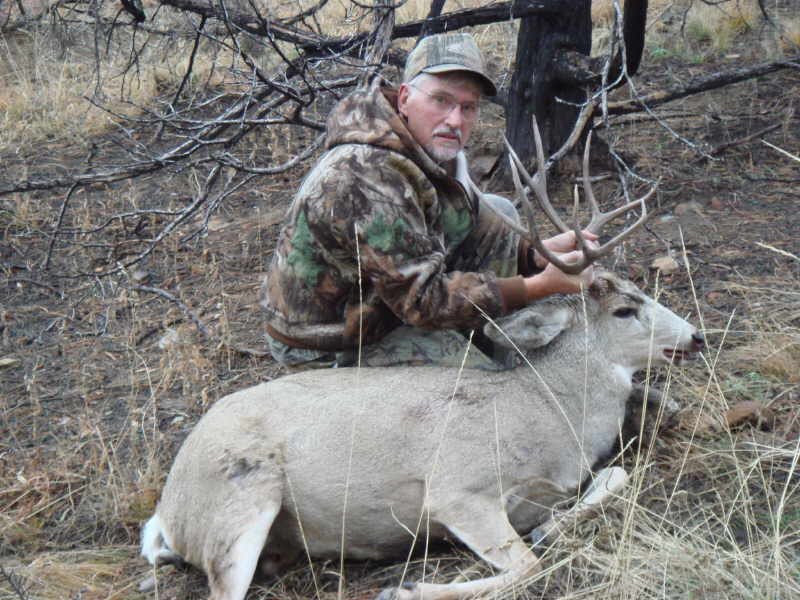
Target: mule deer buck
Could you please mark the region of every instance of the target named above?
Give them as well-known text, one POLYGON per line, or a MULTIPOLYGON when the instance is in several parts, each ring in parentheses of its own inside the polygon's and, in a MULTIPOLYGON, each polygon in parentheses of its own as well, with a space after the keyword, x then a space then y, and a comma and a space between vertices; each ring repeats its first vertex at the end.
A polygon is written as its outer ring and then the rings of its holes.
MULTIPOLYGON (((453 535, 500 572, 494 576, 452 584, 418 583, 384 591, 381 597, 405 600, 452 600, 488 593, 524 580, 539 570, 538 558, 518 534, 538 525, 544 533, 553 528, 552 510, 593 477, 592 468, 611 451, 619 433, 634 373, 653 364, 678 363, 704 348, 704 339, 694 327, 638 290, 632 283, 603 271, 584 295, 553 296, 486 325, 485 334, 497 344, 517 349, 524 357, 523 365, 503 373, 441 367, 350 368, 301 372, 234 393, 216 402, 187 437, 174 462, 156 512, 142 530, 142 553, 152 564, 184 560, 206 571, 213 600, 242 600, 257 569, 272 574, 299 557, 344 557, 356 559, 385 559, 405 556, 419 538, 453 535)), ((578 507, 592 506, 619 488, 626 478, 621 468, 604 469, 578 507)), ((541 147, 537 177, 521 174, 546 213, 562 231, 568 230, 547 199, 541 147)), ((587 147, 582 176, 594 217, 588 228, 595 232, 622 211, 600 212, 589 185, 587 147)), ((584 263, 561 267, 578 272, 630 234, 632 227, 599 249, 582 240, 584 263)), ((543 254, 558 265, 533 231, 529 234, 543 254)), ((522 183, 515 174, 516 188, 527 205, 522 183)), ((621 210, 640 205, 645 219, 644 197, 621 210)))

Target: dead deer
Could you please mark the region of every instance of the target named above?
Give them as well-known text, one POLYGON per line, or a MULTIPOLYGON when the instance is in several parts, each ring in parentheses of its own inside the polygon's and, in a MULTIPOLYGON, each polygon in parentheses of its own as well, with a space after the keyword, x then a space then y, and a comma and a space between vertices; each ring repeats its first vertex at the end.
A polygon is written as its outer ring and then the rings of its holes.
MULTIPOLYGON (((524 359, 522 366, 501 373, 439 367, 349 368, 293 374, 229 395, 215 403, 184 442, 174 462, 155 513, 142 530, 142 554, 153 564, 183 560, 206 571, 213 600, 243 600, 257 568, 272 574, 299 557, 385 559, 408 556, 409 548, 427 539, 453 535, 500 572, 495 576, 451 584, 419 583, 386 590, 381 597, 405 600, 454 600, 492 592, 524 580, 539 571, 539 559, 519 535, 538 525, 542 535, 554 528, 553 507, 572 497, 582 484, 595 478, 578 510, 597 504, 620 488, 626 476, 621 468, 606 469, 596 478, 591 469, 610 453, 618 436, 634 373, 651 365, 678 363, 704 348, 704 339, 694 327, 638 290, 632 283, 604 271, 583 295, 551 296, 485 326, 485 334, 497 344, 518 350, 524 359)), ((631 228, 598 249, 589 247, 576 227, 585 258, 581 265, 563 264, 542 245, 535 230, 527 234, 545 256, 565 270, 580 270, 618 244, 631 228)), ((544 210, 561 231, 568 230, 547 199, 541 148, 537 178, 522 175, 544 210)), ((593 213, 591 228, 594 232, 621 212, 600 213, 589 186, 587 149, 582 177, 593 213)), ((528 206, 520 177, 515 175, 518 192, 528 206)), ((644 198, 622 208, 641 205, 644 220, 644 198)))

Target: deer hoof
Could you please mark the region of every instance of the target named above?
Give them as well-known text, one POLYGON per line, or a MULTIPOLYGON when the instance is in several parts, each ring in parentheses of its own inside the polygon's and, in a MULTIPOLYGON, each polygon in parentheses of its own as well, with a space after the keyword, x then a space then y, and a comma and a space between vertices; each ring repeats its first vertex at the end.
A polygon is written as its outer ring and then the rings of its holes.
POLYGON ((386 588, 382 590, 375 600, 413 600, 417 595, 413 592, 415 585, 412 583, 404 583, 397 587, 386 588))
POLYGON ((541 527, 536 527, 528 534, 530 538, 531 542, 531 547, 534 549, 540 549, 544 548, 547 544, 547 536, 549 532, 545 528, 541 527))

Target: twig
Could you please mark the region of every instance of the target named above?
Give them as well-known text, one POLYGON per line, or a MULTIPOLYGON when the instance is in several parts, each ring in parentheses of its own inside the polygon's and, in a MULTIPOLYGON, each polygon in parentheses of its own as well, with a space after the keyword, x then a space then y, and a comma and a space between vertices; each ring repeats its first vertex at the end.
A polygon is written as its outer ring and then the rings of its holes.
POLYGON ((61 299, 64 299, 64 295, 53 287, 47 284, 40 282, 36 281, 32 279, 20 277, 16 277, 8 279, 8 283, 26 283, 46 290, 50 292, 54 295, 61 299))
POLYGON ((245 347, 238 344, 224 343, 223 342, 223 346, 241 355, 250 356, 258 358, 270 357, 272 355, 267 351, 259 350, 252 348, 245 347))
POLYGON ((49 267, 56 239, 60 231, 69 201, 72 195, 79 186, 79 183, 73 183, 64 198, 60 210, 48 247, 46 257, 42 268, 46 271, 49 267))
MULTIPOLYGON (((628 84, 631 91, 635 96, 636 101, 640 103, 642 109, 649 115, 665 130, 673 137, 699 154, 701 158, 714 161, 715 159, 699 145, 693 142, 679 133, 657 115, 653 109, 652 102, 648 102, 647 99, 642 97, 637 90, 634 82, 629 79, 628 84)), ((609 114, 611 114, 611 105, 608 105, 609 114)))
POLYGON ((623 114, 641 111, 643 104, 651 108, 677 99, 740 82, 788 68, 797 68, 800 61, 800 54, 784 59, 761 63, 745 68, 728 71, 696 79, 687 84, 657 91, 631 100, 609 103, 608 108, 609 114, 623 114))
MULTIPOLYGON (((781 127, 782 123, 776 123, 747 136, 728 142, 719 145, 708 151, 708 154, 713 156, 719 154, 732 147, 750 142, 754 139, 764 135, 781 127)), ((702 156, 695 159, 698 161, 702 161, 706 156, 702 156)))
POLYGON ((160 242, 173 232, 178 226, 184 222, 198 210, 207 201, 209 192, 219 176, 222 168, 218 163, 206 178, 205 189, 194 199, 190 205, 180 212, 180 214, 162 229, 147 248, 123 264, 118 264, 115 268, 100 272, 95 273, 95 277, 104 277, 115 274, 143 260, 153 253, 160 242))
POLYGON ((392 8, 382 8, 374 11, 373 15, 374 21, 374 34, 372 37, 372 42, 367 48, 365 52, 364 60, 366 68, 359 78, 359 85, 367 85, 379 71, 391 43, 391 35, 394 28, 395 20, 395 10, 392 8))
POLYGON ((776 146, 765 140, 762 140, 762 143, 772 148, 790 158, 796 161, 800 162, 800 157, 792 154, 776 146))
POLYGON ((756 242, 755 244, 760 247, 767 249, 771 251, 793 259, 800 262, 800 256, 791 253, 786 251, 764 243, 756 242))
POLYGON ((171 105, 176 105, 193 70, 197 52, 199 47, 202 32, 205 26, 207 18, 205 15, 202 15, 200 24, 198 26, 193 46, 190 54, 189 63, 177 91, 173 97, 171 105))
POLYGON ((662 114, 656 117, 646 114, 622 120, 622 119, 611 122, 598 122, 593 126, 593 130, 609 129, 617 127, 622 127, 642 123, 647 123, 658 120, 683 119, 687 119, 697 117, 698 113, 682 111, 684 112, 677 112, 666 115, 662 114))
MULTIPOLYGON (((215 119, 197 122, 197 128, 188 136, 184 133, 182 141, 169 149, 156 153, 143 147, 141 153, 137 153, 135 162, 123 165, 96 169, 62 177, 20 180, 13 182, 0 182, 0 196, 13 193, 101 183, 111 183, 152 173, 173 165, 189 162, 200 150, 213 146, 228 146, 258 126, 271 123, 261 118, 264 114, 288 101, 290 97, 302 104, 307 103, 307 95, 316 92, 315 88, 306 90, 298 101, 295 91, 290 92, 286 86, 274 85, 256 90, 227 107, 215 119), (221 137, 232 126, 238 129, 232 136, 221 137), (257 118, 253 119, 247 114, 253 110, 257 118), (277 98, 267 99, 277 92, 277 98)), ((118 119, 134 123, 149 124, 155 122, 165 123, 174 118, 175 114, 151 119, 138 119, 115 113, 87 97, 89 102, 118 119)), ((280 166, 256 170, 256 174, 271 174, 286 170, 313 153, 319 145, 318 140, 312 148, 280 166)), ((353 86, 356 82, 355 76, 332 82, 321 82, 317 87, 321 89, 353 86)), ((303 124, 316 129, 319 124, 304 120, 303 124)), ((205 104, 200 107, 206 110, 213 110, 213 106, 205 104)), ((192 125, 192 121, 183 120, 182 123, 192 125)), ((275 123, 284 123, 288 121, 283 118, 275 123)), ((286 69, 297 68, 293 64, 286 69)), ((225 96, 217 96, 221 101, 225 96)))
POLYGON ((29 595, 27 587, 25 584, 25 580, 22 576, 12 573, 0 564, 0 574, 9 584, 17 597, 21 600, 31 600, 31 596, 29 595))
POLYGON ((173 295, 163 289, 149 286, 133 286, 129 289, 142 292, 156 294, 176 304, 184 313, 194 323, 201 334, 208 339, 210 336, 207 330, 198 317, 191 309, 173 295))

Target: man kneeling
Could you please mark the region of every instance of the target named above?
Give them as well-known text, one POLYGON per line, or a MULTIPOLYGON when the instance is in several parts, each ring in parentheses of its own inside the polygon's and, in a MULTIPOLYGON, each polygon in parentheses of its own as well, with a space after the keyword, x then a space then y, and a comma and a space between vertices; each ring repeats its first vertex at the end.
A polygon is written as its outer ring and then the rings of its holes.
MULTIPOLYGON (((480 329, 487 316, 493 319, 525 306, 529 301, 557 293, 576 293, 594 280, 591 266, 578 275, 567 275, 545 260, 505 224, 498 212, 518 222, 517 211, 506 198, 481 194, 470 180, 463 148, 479 118, 481 97, 496 95, 496 87, 486 72, 477 44, 469 34, 441 34, 424 38, 408 56, 402 84, 396 89, 376 85, 355 91, 335 106, 327 121, 327 150, 302 183, 287 214, 262 292, 262 304, 266 310, 268 343, 275 360, 291 368, 360 365, 420 364, 461 365, 466 347, 465 333, 480 329)), ((465 366, 495 370, 509 367, 510 357, 497 357, 487 345, 479 344, 485 351, 470 350, 465 366)), ((568 263, 580 257, 572 231, 543 241, 546 247, 568 263)), ((587 241, 597 237, 586 231, 587 241)))

